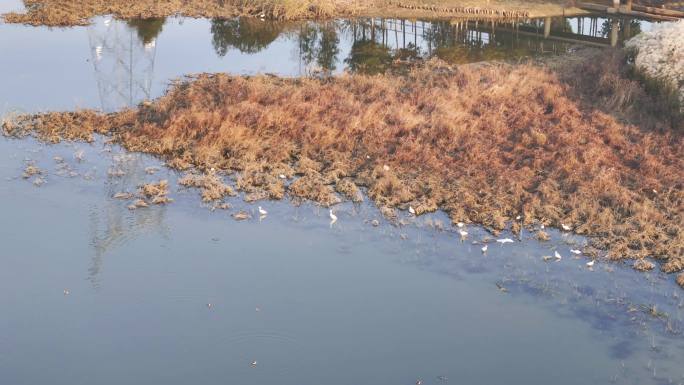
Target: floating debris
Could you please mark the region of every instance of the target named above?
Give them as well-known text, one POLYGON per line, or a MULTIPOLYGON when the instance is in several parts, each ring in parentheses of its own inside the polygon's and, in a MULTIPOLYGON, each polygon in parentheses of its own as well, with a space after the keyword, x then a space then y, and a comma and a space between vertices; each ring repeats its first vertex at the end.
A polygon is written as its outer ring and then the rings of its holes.
POLYGON ((150 175, 154 174, 160 170, 158 169, 160 168, 151 166, 152 167, 146 167, 144 171, 145 171, 146 174, 150 175))
POLYGON ((506 293, 508 292, 508 289, 504 287, 501 283, 497 282, 495 284, 496 286, 501 292, 506 293))
POLYGON ((22 176, 25 180, 35 175, 37 175, 42 174, 42 170, 32 164, 28 164, 30 165, 27 165, 23 172, 22 176))
POLYGON ((117 192, 111 197, 114 199, 128 200, 133 198, 134 196, 134 194, 127 192, 117 192))
POLYGON ((655 264, 645 259, 637 259, 633 265, 633 268, 638 271, 649 271, 655 268, 655 264))
POLYGON ((166 204, 174 201, 166 195, 169 193, 168 180, 161 180, 156 183, 150 183, 144 184, 139 187, 139 194, 144 197, 150 200, 152 204, 166 204))
POLYGON ((540 241, 548 241, 550 240, 550 236, 545 231, 541 230, 539 230, 536 234, 536 238, 540 241))
POLYGON ((121 177, 127 174, 120 168, 110 168, 109 170, 108 168, 107 175, 110 177, 121 177))
POLYGON ((83 162, 85 158, 85 154, 83 150, 77 150, 74 154, 74 159, 78 161, 79 162, 83 162))
POLYGON ((245 220, 250 218, 250 214, 245 211, 240 211, 232 215, 235 220, 245 220))

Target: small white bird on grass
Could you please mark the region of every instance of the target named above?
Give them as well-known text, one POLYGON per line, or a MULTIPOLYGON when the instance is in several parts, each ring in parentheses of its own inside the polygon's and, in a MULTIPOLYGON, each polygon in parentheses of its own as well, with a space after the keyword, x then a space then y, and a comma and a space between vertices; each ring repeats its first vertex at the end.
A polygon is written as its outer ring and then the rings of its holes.
POLYGON ((258 211, 261 216, 265 216, 269 213, 267 211, 260 206, 258 206, 258 211))
POLYGON ((572 229, 572 227, 568 225, 564 224, 561 224, 562 229, 565 231, 571 231, 572 229))

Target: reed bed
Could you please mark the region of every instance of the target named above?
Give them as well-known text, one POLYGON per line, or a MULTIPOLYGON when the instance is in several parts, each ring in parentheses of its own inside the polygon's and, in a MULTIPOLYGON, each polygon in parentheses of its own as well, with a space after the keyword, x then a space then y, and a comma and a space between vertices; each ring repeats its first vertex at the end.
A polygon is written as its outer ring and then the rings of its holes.
POLYGON ((4 134, 18 136, 32 134, 45 141, 91 140, 94 133, 106 134, 129 150, 155 154, 177 169, 218 170, 234 174, 236 188, 253 199, 280 199, 286 194, 328 205, 357 196, 360 188, 381 208, 413 208, 417 214, 443 209, 454 222, 478 223, 495 233, 507 228, 518 215, 525 227, 540 225, 571 228, 573 232, 587 236, 594 247, 605 251, 611 259, 655 257, 663 261, 662 268, 670 273, 684 269, 683 194, 684 168, 680 130, 648 130, 631 125, 574 97, 571 88, 549 70, 533 65, 484 64, 454 67, 432 60, 404 75, 369 75, 349 74, 327 79, 287 79, 270 76, 242 77, 219 74, 203 74, 177 82, 159 100, 116 113, 102 114, 95 111, 57 112, 21 116, 3 123, 4 134))

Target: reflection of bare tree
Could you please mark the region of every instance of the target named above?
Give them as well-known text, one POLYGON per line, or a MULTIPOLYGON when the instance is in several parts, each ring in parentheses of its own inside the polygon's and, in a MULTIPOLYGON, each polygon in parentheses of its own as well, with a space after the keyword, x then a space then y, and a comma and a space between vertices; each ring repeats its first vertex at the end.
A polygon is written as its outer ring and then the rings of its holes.
POLYGON ((166 208, 162 206, 141 210, 131 213, 122 202, 111 198, 117 192, 132 192, 145 181, 145 170, 141 154, 125 154, 114 156, 114 163, 113 168, 124 172, 123 176, 109 176, 106 182, 106 196, 102 205, 94 206, 90 214, 90 223, 91 243, 93 250, 92 262, 88 272, 88 278, 95 287, 99 286, 99 277, 103 264, 103 257, 109 251, 129 241, 146 232, 158 232, 163 237, 167 237, 167 229, 164 224, 166 208))
POLYGON ((284 22, 272 21, 263 21, 253 18, 236 18, 232 19, 215 19, 211 21, 212 43, 216 52, 220 56, 225 56, 230 48, 233 47, 244 53, 256 53, 268 47, 283 31, 286 25, 284 22))
POLYGON ((164 23, 165 19, 134 20, 126 22, 106 17, 88 26, 88 33, 91 52, 91 59, 94 67, 102 109, 108 112, 132 106, 145 99, 150 99, 156 51, 156 37, 160 33, 164 23))

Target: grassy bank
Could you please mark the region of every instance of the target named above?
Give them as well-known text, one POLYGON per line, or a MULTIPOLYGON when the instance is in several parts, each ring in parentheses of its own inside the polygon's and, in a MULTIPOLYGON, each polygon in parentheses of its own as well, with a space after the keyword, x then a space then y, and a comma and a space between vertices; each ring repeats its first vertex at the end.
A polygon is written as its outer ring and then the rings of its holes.
POLYGON ((285 20, 360 16, 369 17, 434 18, 443 17, 512 18, 553 16, 565 14, 582 13, 580 9, 564 6, 565 2, 558 0, 530 0, 526 1, 484 0, 378 0, 374 1, 358 0, 194 0, 187 1, 175 0, 31 0, 24 0, 26 13, 9 13, 3 16, 6 22, 53 26, 87 25, 92 17, 109 14, 122 18, 139 18, 164 17, 178 14, 191 17, 229 18, 239 16, 265 17, 285 20))
POLYGON ((536 229, 542 224, 570 230, 589 237, 593 247, 584 251, 614 259, 654 257, 663 261, 663 271, 674 272, 684 269, 684 188, 683 132, 645 111, 652 101, 630 79, 612 78, 620 73, 601 73, 606 58, 596 57, 573 65, 575 73, 595 85, 586 89, 563 81, 550 70, 534 65, 472 65, 455 68, 434 60, 406 75, 346 75, 329 79, 283 79, 271 76, 237 77, 221 74, 204 74, 175 85, 162 98, 134 109, 106 115, 91 111, 40 114, 20 117, 3 123, 4 134, 16 136, 32 134, 45 141, 90 140, 94 132, 107 135, 130 150, 155 154, 177 169, 219 170, 232 173, 235 187, 246 194, 246 200, 283 198, 285 194, 331 206, 341 199, 357 200, 361 188, 381 208, 414 208, 417 214, 443 208, 453 220, 481 224, 495 233, 508 227, 517 232, 521 225, 536 229), (630 90, 629 97, 614 101, 612 87, 630 90), (640 127, 625 122, 641 120, 661 123, 640 127))

